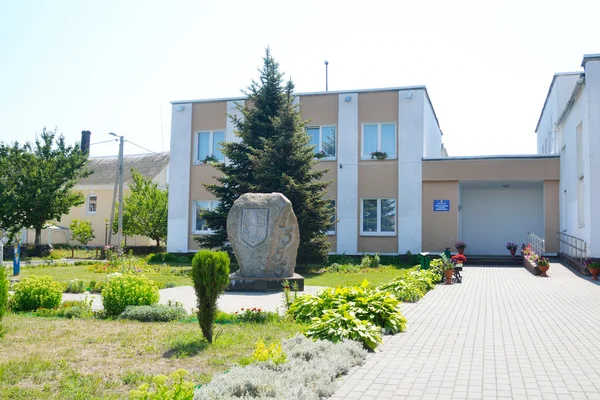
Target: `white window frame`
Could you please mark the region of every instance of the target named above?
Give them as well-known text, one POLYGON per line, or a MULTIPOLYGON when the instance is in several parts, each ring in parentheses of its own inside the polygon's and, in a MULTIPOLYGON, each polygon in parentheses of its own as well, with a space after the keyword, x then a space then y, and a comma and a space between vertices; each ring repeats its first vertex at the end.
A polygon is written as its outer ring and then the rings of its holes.
POLYGON ((219 202, 218 200, 194 200, 192 203, 192 230, 193 234, 212 234, 214 231, 209 228, 205 230, 196 230, 197 216, 197 202, 209 202, 209 207, 208 211, 212 211, 218 206, 219 202))
POLYGON ((368 198, 361 198, 360 203, 360 236, 396 236, 397 232, 397 198, 378 198, 370 197, 368 198), (381 232, 381 200, 393 200, 395 204, 394 232, 381 232), (364 226, 363 222, 364 214, 364 200, 377 200, 377 231, 373 232, 369 232, 363 231, 364 226))
MULTIPOLYGON (((214 133, 223 133, 224 139, 225 139, 226 129, 220 129, 216 130, 199 130, 195 132, 194 137, 194 165, 209 165, 203 163, 199 158, 199 137, 200 133, 209 133, 209 147, 211 150, 210 154, 212 154, 212 149, 214 148, 214 133)), ((223 154, 223 159, 217 160, 219 162, 223 163, 225 157, 223 154)), ((225 143, 225 140, 221 141, 225 143)))
POLYGON ((392 157, 389 156, 385 159, 397 159, 398 155, 398 126, 397 122, 393 121, 387 122, 366 122, 361 124, 361 160, 370 160, 372 159, 370 154, 366 155, 364 154, 365 148, 364 133, 364 129, 366 125, 377 125, 377 151, 382 151, 381 145, 382 145, 381 130, 382 124, 394 124, 395 135, 395 139, 396 155, 392 157))
POLYGON ((334 205, 334 213, 333 215, 334 219, 333 230, 326 231, 326 235, 332 236, 336 235, 337 227, 337 204, 336 199, 327 199, 327 201, 332 201, 334 205))
MULTIPOLYGON (((323 128, 334 128, 335 142, 334 144, 335 148, 335 156, 331 157, 325 157, 318 159, 321 161, 327 161, 336 160, 337 154, 337 129, 336 125, 312 125, 304 127, 308 133, 308 129, 319 129, 319 143, 317 148, 315 148, 315 154, 323 150, 323 131, 322 133, 323 128)), ((314 157, 315 159, 318 157, 314 157)))
POLYGON ((95 214, 97 213, 98 201, 98 196, 94 194, 91 194, 87 196, 86 209, 86 214, 95 214), (91 204, 90 199, 93 197, 95 197, 95 211, 90 211, 90 206, 91 204))

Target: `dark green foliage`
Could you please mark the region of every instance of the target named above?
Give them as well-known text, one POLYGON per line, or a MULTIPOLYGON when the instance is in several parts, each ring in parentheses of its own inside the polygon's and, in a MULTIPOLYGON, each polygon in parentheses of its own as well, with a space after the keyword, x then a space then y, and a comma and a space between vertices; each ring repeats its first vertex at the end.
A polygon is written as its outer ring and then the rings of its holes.
POLYGON ((7 310, 8 304, 8 294, 9 282, 7 276, 6 269, 0 264, 0 322, 7 310))
POLYGON ((153 281, 142 275, 125 274, 111 277, 102 290, 102 297, 104 309, 108 316, 117 316, 121 314, 127 306, 151 305, 157 303, 159 299, 159 290, 157 286, 153 281))
POLYGON ((186 263, 190 262, 193 258, 194 254, 187 254, 183 255, 178 253, 177 254, 167 253, 152 253, 147 256, 146 260, 150 263, 186 263))
POLYGON ((33 275, 22 279, 19 283, 14 286, 14 294, 11 300, 11 304, 14 311, 34 311, 40 308, 52 309, 56 308, 60 305, 62 297, 63 287, 59 282, 54 281, 52 277, 46 276, 39 276, 33 275))
POLYGON ((85 203, 82 193, 71 191, 79 179, 89 176, 90 172, 84 168, 88 159, 78 144, 72 147, 66 145, 63 136, 45 129, 36 139, 34 144, 27 143, 22 146, 17 142, 10 146, 0 142, 0 173, 0 191, 3 201, 0 202, 0 225, 9 228, 9 236, 14 237, 21 228, 30 228, 35 230, 36 234, 35 244, 39 245, 41 241, 41 231, 47 222, 55 220, 60 222, 62 216, 69 213, 70 208, 85 203))
POLYGON ((143 322, 166 322, 178 320, 186 317, 187 313, 183 307, 179 306, 157 305, 152 305, 148 306, 128 306, 125 310, 118 318, 127 319, 143 322))
POLYGON ((329 182, 320 181, 326 171, 314 169, 314 146, 309 145, 310 139, 305 130, 305 122, 301 120, 299 107, 294 104, 294 84, 290 81, 285 83, 276 63, 267 49, 259 81, 251 84, 245 93, 248 99, 245 106, 237 105, 244 118, 230 117, 241 141, 223 143, 222 152, 229 160, 229 164, 217 163, 213 164, 224 176, 216 178, 219 184, 206 185, 208 191, 214 194, 220 201, 219 206, 213 211, 202 213, 209 227, 213 228, 214 234, 197 237, 198 242, 205 248, 222 248, 227 241, 226 222, 228 213, 235 200, 246 192, 263 193, 280 192, 290 200, 299 223, 300 243, 297 260, 299 264, 324 261, 330 248, 324 232, 330 229, 332 210, 323 196, 329 182))
POLYGON ((200 250, 194 257, 192 261, 192 277, 197 298, 198 320, 201 329, 204 336, 210 344, 213 340, 213 328, 215 316, 217 309, 216 303, 219 296, 229 286, 229 266, 230 262, 229 257, 225 252, 216 252, 205 250, 200 250))

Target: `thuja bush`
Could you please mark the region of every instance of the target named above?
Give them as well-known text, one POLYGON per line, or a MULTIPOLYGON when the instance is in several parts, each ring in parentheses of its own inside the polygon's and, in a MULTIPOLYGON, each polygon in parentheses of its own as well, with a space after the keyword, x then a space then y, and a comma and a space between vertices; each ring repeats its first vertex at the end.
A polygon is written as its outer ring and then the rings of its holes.
POLYGON ((359 343, 351 341, 343 341, 336 344, 321 340, 313 341, 302 336, 297 336, 282 343, 283 351, 287 356, 287 362, 278 365, 271 361, 252 364, 246 367, 235 366, 225 374, 216 375, 210 383, 197 390, 194 398, 198 400, 243 398, 248 399, 266 398, 281 399, 316 400, 333 395, 337 387, 337 378, 341 375, 347 373, 351 367, 363 364, 367 353, 359 343))
POLYGON ((187 317, 187 312, 181 305, 172 306, 155 304, 157 305, 127 306, 124 312, 120 314, 119 319, 125 319, 134 320, 142 322, 166 322, 178 320, 187 317))
POLYGON ((60 283, 55 281, 52 277, 46 276, 30 276, 22 279, 14 288, 14 294, 11 300, 11 306, 14 311, 34 311, 40 308, 53 309, 59 307, 62 297, 63 287, 60 283))
POLYGON ((226 252, 215 252, 207 250, 200 250, 194 257, 192 261, 192 278, 197 298, 198 320, 203 335, 210 344, 213 340, 213 328, 215 315, 217 311, 216 303, 220 294, 222 294, 229 284, 229 271, 230 259, 226 252))
POLYGON ((121 314, 127 306, 150 305, 157 303, 159 299, 159 290, 157 286, 153 281, 142 275, 124 274, 126 275, 112 275, 102 291, 102 298, 105 312, 109 316, 117 316, 121 314))
POLYGON ((0 322, 7 311, 8 305, 8 294, 9 282, 7 276, 6 269, 0 264, 0 322))

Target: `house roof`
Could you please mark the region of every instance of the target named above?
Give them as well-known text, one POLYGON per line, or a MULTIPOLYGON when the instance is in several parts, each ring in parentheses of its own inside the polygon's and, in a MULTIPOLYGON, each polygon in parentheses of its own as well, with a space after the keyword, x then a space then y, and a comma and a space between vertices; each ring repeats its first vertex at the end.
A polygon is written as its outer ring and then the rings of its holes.
MULTIPOLYGON (((145 177, 153 178, 166 168, 169 162, 169 153, 145 154, 128 155, 124 156, 124 184, 127 185, 132 179, 132 174, 131 169, 134 168, 145 177)), ((113 185, 116 180, 118 168, 118 156, 112 156, 110 157, 90 157, 88 167, 93 172, 90 176, 79 181, 78 185, 94 186, 95 185, 113 185)))
POLYGON ((580 75, 583 73, 581 72, 565 72, 561 73, 555 73, 551 82, 546 98, 535 129, 535 132, 539 131, 538 130, 543 116, 554 85, 556 81, 559 76, 572 75, 580 75))

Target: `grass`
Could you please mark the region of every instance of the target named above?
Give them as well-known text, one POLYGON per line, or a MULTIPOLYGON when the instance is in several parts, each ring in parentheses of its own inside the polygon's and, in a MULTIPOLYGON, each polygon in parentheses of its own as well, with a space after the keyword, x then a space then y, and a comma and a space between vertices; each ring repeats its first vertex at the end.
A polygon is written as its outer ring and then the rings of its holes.
POLYGON ((43 399, 58 398, 81 399, 117 399, 126 398, 129 391, 150 380, 153 375, 162 374, 167 375, 181 368, 189 371, 195 384, 206 384, 215 373, 226 371, 236 363, 244 363, 251 355, 258 340, 262 339, 267 343, 292 336, 305 327, 291 322, 280 322, 261 324, 238 324, 216 325, 223 332, 214 344, 208 345, 201 337, 201 332, 197 323, 143 323, 128 321, 113 321, 89 319, 76 319, 72 320, 35 317, 9 313, 2 321, 2 333, 0 337, 0 399, 43 399))
MULTIPOLYGON (((88 282, 93 280, 97 282, 107 281, 107 274, 99 273, 88 270, 88 265, 59 264, 57 265, 22 266, 19 277, 24 277, 34 275, 45 275, 50 276, 56 280, 62 282, 67 282, 74 279, 79 279, 88 282)), ((151 266, 151 272, 144 272, 146 276, 156 282, 161 283, 171 282, 178 286, 187 285, 192 285, 191 277, 171 274, 171 270, 175 268, 178 272, 191 269, 183 267, 157 266, 151 266)))
POLYGON ((360 285, 363 280, 367 279, 372 287, 377 286, 402 276, 406 273, 406 270, 413 267, 412 265, 399 265, 397 266, 382 266, 378 268, 366 269, 356 272, 349 273, 343 272, 313 272, 300 272, 301 275, 305 277, 305 286, 322 286, 331 287, 360 285))

